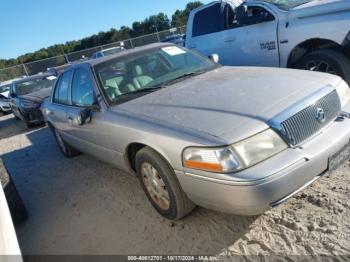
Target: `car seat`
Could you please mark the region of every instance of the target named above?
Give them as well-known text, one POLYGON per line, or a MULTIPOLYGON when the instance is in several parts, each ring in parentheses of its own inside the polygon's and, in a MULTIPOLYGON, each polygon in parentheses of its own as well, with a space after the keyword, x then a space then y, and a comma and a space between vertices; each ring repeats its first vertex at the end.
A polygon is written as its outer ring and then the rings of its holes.
POLYGON ((134 77, 133 80, 133 84, 136 89, 140 89, 148 84, 153 81, 153 78, 147 75, 144 75, 142 68, 140 65, 136 65, 134 68, 134 72, 133 73, 134 77))

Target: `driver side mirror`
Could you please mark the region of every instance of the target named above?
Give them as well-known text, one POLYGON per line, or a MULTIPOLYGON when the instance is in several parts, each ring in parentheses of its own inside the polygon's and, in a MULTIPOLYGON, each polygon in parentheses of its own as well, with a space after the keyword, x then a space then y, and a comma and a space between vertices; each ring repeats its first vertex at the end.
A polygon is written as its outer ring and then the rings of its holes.
POLYGON ((83 109, 83 110, 79 112, 78 121, 77 121, 80 126, 81 126, 87 123, 91 123, 93 111, 91 108, 87 108, 83 109))
POLYGON ((219 61, 220 59, 218 54, 213 54, 208 57, 211 61, 215 63, 219 63, 219 61))
POLYGON ((81 111, 79 113, 78 120, 78 124, 81 126, 86 124, 87 123, 91 123, 93 114, 94 112, 98 112, 100 111, 100 107, 98 103, 96 102, 90 107, 85 108, 81 111))

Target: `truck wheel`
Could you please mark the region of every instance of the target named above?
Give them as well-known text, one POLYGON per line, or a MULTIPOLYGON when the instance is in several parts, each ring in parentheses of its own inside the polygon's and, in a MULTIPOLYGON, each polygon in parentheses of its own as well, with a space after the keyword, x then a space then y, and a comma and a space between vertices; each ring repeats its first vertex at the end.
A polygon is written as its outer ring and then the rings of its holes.
POLYGON ((321 49, 306 55, 296 64, 295 68, 328 73, 340 76, 348 83, 350 84, 350 61, 345 55, 340 52, 334 50, 326 49, 321 49))
POLYGON ((177 220, 182 218, 191 212, 195 207, 191 200, 186 196, 181 187, 171 166, 156 152, 150 148, 146 147, 138 152, 136 156, 136 167, 141 185, 149 200, 155 209, 164 217, 171 220, 177 220))
POLYGON ((61 151, 65 157, 70 158, 74 157, 80 154, 80 152, 65 142, 61 136, 58 130, 50 124, 48 124, 54 135, 56 141, 61 151))
POLYGON ((11 178, 8 174, 1 160, 0 161, 0 184, 2 185, 8 204, 13 222, 16 225, 20 224, 26 220, 28 216, 27 211, 23 202, 11 178))

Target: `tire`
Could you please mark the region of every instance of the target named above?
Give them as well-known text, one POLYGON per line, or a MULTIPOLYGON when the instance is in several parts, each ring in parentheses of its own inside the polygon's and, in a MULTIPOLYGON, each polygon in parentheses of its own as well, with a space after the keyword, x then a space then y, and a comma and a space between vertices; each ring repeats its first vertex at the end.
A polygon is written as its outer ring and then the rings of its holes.
POLYGON ((28 214, 24 204, 11 178, 2 164, 2 162, 0 159, 0 181, 2 185, 8 204, 12 219, 14 224, 17 225, 21 224, 23 222, 28 218, 28 214))
POLYGON ((60 150, 65 157, 70 158, 74 157, 80 154, 80 152, 65 142, 61 136, 58 130, 50 124, 48 123, 49 126, 54 135, 56 142, 60 150))
POLYGON ((25 120, 24 121, 25 125, 27 128, 28 129, 32 128, 34 125, 29 123, 25 120))
POLYGON ((136 169, 142 187, 153 207, 164 217, 171 220, 178 220, 189 214, 195 207, 193 203, 186 195, 182 189, 177 179, 173 168, 156 152, 148 147, 144 147, 136 154, 136 169), (149 180, 145 174, 146 171, 149 166, 156 172, 148 172, 151 173, 156 173, 158 187, 162 188, 158 191, 163 191, 162 197, 156 197, 151 193, 150 184, 149 180), (169 202, 161 201, 160 198, 167 199, 169 202))
POLYGON ((14 112, 13 114, 16 120, 21 120, 21 118, 19 118, 14 112))
POLYGON ((329 73, 337 75, 341 77, 350 85, 350 61, 345 55, 340 52, 334 50, 328 49, 322 49, 308 54, 301 59, 295 66, 296 69, 301 69, 329 73), (327 70, 327 65, 329 66, 327 70), (314 68, 313 70, 310 68, 314 68))

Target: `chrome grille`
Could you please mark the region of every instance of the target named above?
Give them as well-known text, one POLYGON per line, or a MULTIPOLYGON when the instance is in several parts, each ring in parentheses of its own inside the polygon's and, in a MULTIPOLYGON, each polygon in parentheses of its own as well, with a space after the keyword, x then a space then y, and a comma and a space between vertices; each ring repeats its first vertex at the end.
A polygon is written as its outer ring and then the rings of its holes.
POLYGON ((299 144, 306 140, 315 134, 324 127, 336 118, 339 113, 341 109, 341 105, 339 97, 335 90, 330 93, 319 100, 314 104, 304 109, 293 116, 286 120, 281 123, 282 134, 290 145, 294 146, 299 144))

